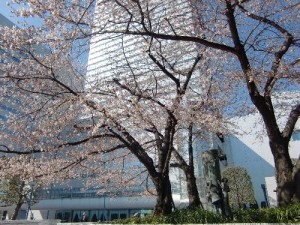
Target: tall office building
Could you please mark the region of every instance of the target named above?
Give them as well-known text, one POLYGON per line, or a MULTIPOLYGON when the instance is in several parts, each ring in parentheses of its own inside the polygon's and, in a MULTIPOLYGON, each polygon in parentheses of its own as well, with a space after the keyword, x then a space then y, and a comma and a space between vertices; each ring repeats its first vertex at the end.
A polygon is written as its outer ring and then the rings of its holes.
MULTIPOLYGON (((178 77, 185 68, 189 68, 192 64, 190 59, 198 53, 198 48, 192 44, 179 43, 175 44, 169 41, 158 41, 146 36, 136 35, 131 35, 119 33, 117 31, 125 31, 127 25, 129 30, 138 31, 143 31, 141 25, 133 21, 141 19, 138 10, 137 4, 132 4, 124 5, 132 15, 132 21, 128 17, 128 12, 122 6, 112 3, 105 3, 105 1, 98 1, 95 11, 93 33, 99 33, 99 35, 95 35, 91 38, 87 72, 87 88, 94 84, 97 86, 100 82, 110 81, 114 78, 123 79, 129 82, 133 77, 139 81, 147 80, 148 76, 155 75, 163 79, 162 72, 154 68, 157 67, 149 57, 149 53, 160 53, 165 56, 166 63, 173 63, 173 67, 178 68, 178 77), (173 53, 167 58, 165 53, 169 51, 173 53)), ((146 26, 150 27, 149 23, 151 23, 151 29, 156 31, 163 30, 172 33, 171 25, 168 24, 168 20, 176 19, 176 20, 182 28, 182 32, 189 29, 193 30, 193 16, 187 0, 179 0, 151 1, 141 1, 142 6, 145 14, 150 16, 145 19, 146 26)))

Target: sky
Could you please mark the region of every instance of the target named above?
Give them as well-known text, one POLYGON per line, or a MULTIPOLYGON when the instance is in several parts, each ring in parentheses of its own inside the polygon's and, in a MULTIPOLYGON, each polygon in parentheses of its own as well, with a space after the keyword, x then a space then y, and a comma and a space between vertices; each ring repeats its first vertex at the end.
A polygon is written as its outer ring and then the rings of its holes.
MULTIPOLYGON (((0 13, 8 19, 17 25, 17 26, 22 27, 23 18, 17 17, 11 12, 13 10, 8 6, 5 4, 10 1, 8 0, 0 0, 0 13), (18 21, 20 22, 21 20, 21 23, 18 23, 18 21)), ((36 18, 26 18, 26 22, 27 21, 29 25, 34 25, 38 26, 42 24, 42 22, 40 19, 36 18)), ((80 59, 84 64, 87 63, 87 52, 81 55, 80 59)))
POLYGON ((6 4, 7 0, 0 0, 0 13, 4 16, 10 20, 15 23, 17 22, 17 18, 12 16, 14 15, 11 12, 10 6, 9 8, 6 4))
MULTIPOLYGON (((9 1, 7 0, 0 0, 0 13, 8 19, 14 23, 18 25, 20 24, 17 24, 19 20, 21 19, 15 16, 11 13, 11 8, 5 4, 9 1)), ((39 20, 35 18, 31 18, 27 19, 27 22, 31 25, 37 25, 39 24, 39 20)))

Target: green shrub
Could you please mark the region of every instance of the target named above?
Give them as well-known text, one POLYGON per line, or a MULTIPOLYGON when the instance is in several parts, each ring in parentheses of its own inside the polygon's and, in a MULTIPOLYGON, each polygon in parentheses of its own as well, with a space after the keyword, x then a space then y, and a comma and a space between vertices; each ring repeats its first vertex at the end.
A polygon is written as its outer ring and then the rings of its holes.
POLYGON ((218 214, 203 210, 199 209, 192 210, 186 209, 182 210, 180 210, 174 213, 167 217, 166 222, 169 223, 177 224, 182 223, 220 223, 224 222, 224 220, 220 214, 218 214))
POLYGON ((275 208, 257 209, 253 209, 241 210, 233 212, 233 220, 229 221, 225 219, 219 214, 213 213, 205 210, 197 209, 186 209, 178 210, 166 216, 147 215, 146 217, 142 218, 136 217, 132 217, 127 219, 119 220, 115 220, 110 223, 125 224, 196 224, 207 224, 205 223, 215 224, 232 222, 237 223, 300 223, 300 204, 296 204, 285 208, 275 208))
POLYGON ((295 223, 300 222, 300 204, 295 204, 297 205, 292 205, 286 208, 274 208, 256 209, 240 210, 233 213, 233 222, 244 223, 255 223, 253 222, 260 223, 258 222, 265 223, 295 223))
POLYGON ((183 209, 174 212, 169 215, 165 216, 149 215, 143 218, 134 217, 122 220, 116 220, 112 221, 113 223, 132 224, 182 224, 191 223, 189 224, 196 223, 220 223, 225 222, 221 215, 210 212, 204 210, 198 209, 193 210, 189 209, 183 209))

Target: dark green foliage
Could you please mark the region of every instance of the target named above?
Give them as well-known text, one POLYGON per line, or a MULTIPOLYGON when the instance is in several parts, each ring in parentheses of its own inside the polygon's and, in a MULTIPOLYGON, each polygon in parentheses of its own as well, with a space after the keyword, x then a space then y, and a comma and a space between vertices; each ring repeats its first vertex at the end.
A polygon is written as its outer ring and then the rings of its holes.
POLYGON ((256 209, 242 210, 234 212, 234 222, 253 223, 253 222, 270 223, 299 223, 300 221, 300 204, 295 204, 297 205, 293 205, 286 208, 274 208, 256 209))
POLYGON ((0 185, 0 190, 1 194, 0 197, 0 201, 6 204, 11 205, 20 203, 24 203, 26 200, 25 196, 26 194, 24 191, 25 183, 22 181, 17 177, 11 177, 13 178, 3 180, 0 185))
POLYGON ((15 176, 14 177, 8 178, 1 181, 0 186, 0 202, 10 205, 15 205, 14 213, 13 214, 11 218, 13 220, 15 220, 22 205, 26 200, 26 193, 24 189, 25 187, 25 182, 21 180, 20 179, 19 177, 15 176))
POLYGON ((197 224, 195 223, 202 224, 208 223, 212 224, 227 223, 233 222, 231 223, 300 223, 300 204, 296 204, 298 205, 293 205, 286 208, 277 208, 255 209, 240 210, 233 213, 233 220, 229 221, 225 219, 220 215, 203 210, 199 209, 194 210, 186 209, 176 211, 167 216, 161 216, 149 215, 143 218, 135 217, 130 218, 121 220, 115 220, 109 223, 122 224, 197 224))
POLYGON ((134 223, 143 224, 174 224, 195 223, 220 223, 224 222, 224 220, 221 215, 199 209, 193 210, 187 209, 183 209, 172 213, 170 215, 164 216, 149 215, 143 218, 133 217, 128 219, 122 220, 114 220, 113 223, 136 224, 134 223))

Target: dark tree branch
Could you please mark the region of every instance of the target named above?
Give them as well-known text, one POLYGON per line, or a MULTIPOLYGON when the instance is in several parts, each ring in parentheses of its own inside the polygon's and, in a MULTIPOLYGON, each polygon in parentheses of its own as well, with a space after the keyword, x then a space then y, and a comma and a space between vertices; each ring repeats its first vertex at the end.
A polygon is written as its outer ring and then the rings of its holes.
MULTIPOLYGON (((41 66, 46 69, 51 71, 52 78, 39 78, 42 79, 49 79, 56 83, 60 86, 67 90, 72 94, 76 96, 78 96, 78 93, 70 88, 70 87, 66 85, 57 79, 53 69, 52 67, 46 65, 37 58, 29 49, 24 47, 24 48, 17 50, 21 52, 22 52, 26 55, 28 55, 36 62, 41 66)), ((47 95, 46 93, 37 92, 37 93, 47 95)), ((22 78, 25 79, 33 79, 31 78, 22 78)), ((26 91, 29 91, 27 90, 23 89, 26 91)), ((50 95, 49 93, 48 95, 50 95)))
POLYGON ((140 22, 144 30, 148 32, 150 30, 146 27, 145 20, 145 16, 141 5, 139 1, 140 0, 131 0, 137 4, 140 14, 141 18, 141 22, 140 22))
POLYGON ((121 30, 117 30, 113 31, 105 30, 107 31, 102 31, 96 32, 92 35, 102 34, 100 33, 105 33, 110 34, 108 33, 115 34, 125 34, 137 36, 147 36, 159 39, 166 40, 180 41, 198 43, 202 45, 216 49, 222 50, 226 52, 231 52, 229 53, 237 54, 237 53, 234 48, 233 48, 229 46, 213 42, 208 41, 202 38, 194 36, 176 35, 164 34, 160 33, 156 33, 152 31, 139 31, 121 30))
POLYGON ((91 7, 92 9, 92 5, 95 3, 96 5, 96 0, 92 0, 94 1, 91 1, 82 14, 80 18, 76 23, 77 25, 82 24, 86 25, 86 24, 81 22, 83 18, 86 14, 91 7))
POLYGON ((113 80, 117 85, 123 89, 128 91, 131 95, 151 101, 157 104, 161 107, 165 109, 169 116, 173 118, 173 120, 176 120, 175 116, 174 116, 172 111, 168 109, 165 105, 158 100, 153 98, 150 96, 144 95, 140 92, 138 92, 129 88, 129 87, 123 84, 121 84, 119 80, 115 78, 113 80))
POLYGON ((177 123, 177 119, 172 115, 170 116, 169 114, 165 128, 163 144, 161 150, 162 157, 160 157, 162 169, 159 171, 162 171, 162 174, 165 175, 169 173, 169 165, 173 150, 174 135, 176 131, 175 132, 175 128, 177 123))
POLYGON ((291 34, 285 29, 273 21, 266 18, 267 17, 262 17, 249 12, 249 11, 245 9, 242 5, 238 4, 238 6, 245 15, 255 20, 257 20, 261 22, 263 22, 269 25, 270 25, 279 31, 286 36, 291 36, 291 34))
POLYGON ((188 127, 188 148, 189 164, 189 169, 193 171, 194 171, 194 163, 193 150, 194 152, 193 145, 193 123, 191 122, 188 127))
POLYGON ((173 149, 173 152, 174 156, 178 162, 177 163, 173 163, 171 164, 173 168, 174 167, 178 167, 184 171, 187 171, 189 166, 188 165, 181 155, 181 153, 180 155, 176 149, 173 149))
POLYGON ((290 139, 291 136, 294 130, 296 124, 300 115, 300 104, 298 104, 290 113, 288 120, 282 133, 283 137, 290 139))
POLYGON ((124 40, 122 37, 122 52, 125 58, 126 64, 130 70, 130 72, 134 79, 135 85, 135 87, 139 89, 139 91, 140 91, 138 83, 136 79, 136 76, 131 66, 130 62, 129 62, 125 52, 126 47, 124 45, 124 40))
POLYGON ((165 19, 171 28, 171 29, 175 36, 178 36, 175 30, 170 22, 168 18, 165 18, 165 19))
POLYGON ((226 15, 228 22, 232 38, 234 45, 235 53, 239 59, 240 63, 240 64, 245 75, 248 90, 249 94, 252 99, 252 102, 254 97, 259 99, 260 94, 255 83, 251 73, 251 67, 246 53, 244 47, 241 42, 239 35, 235 18, 234 13, 234 8, 231 4, 231 0, 226 0, 226 15))
POLYGON ((196 58, 192 67, 189 71, 187 75, 186 79, 183 85, 182 90, 181 89, 182 94, 184 94, 188 86, 189 82, 196 67, 196 66, 201 59, 202 57, 203 56, 198 54, 198 56, 196 58))
POLYGON ((4 145, 0 145, 0 148, 3 147, 5 149, 0 149, 0 150, 0 152, 5 153, 12 154, 23 155, 27 155, 32 154, 39 153, 43 152, 41 150, 31 149, 33 150, 23 151, 19 151, 11 150, 8 146, 4 145))
POLYGON ((53 172, 49 173, 40 174, 34 177, 37 178, 50 175, 52 174, 56 174, 64 171, 72 167, 76 167, 74 166, 79 165, 84 161, 86 160, 91 156, 96 155, 102 153, 107 153, 112 152, 118 149, 124 148, 124 145, 118 145, 109 149, 98 151, 94 151, 90 152, 86 155, 81 157, 70 163, 69 163, 61 168, 58 169, 53 172))
POLYGON ((127 132, 125 128, 114 119, 110 118, 115 125, 116 125, 119 132, 115 132, 112 128, 108 127, 108 130, 117 138, 130 150, 132 154, 136 156, 139 160, 147 169, 151 176, 152 177, 157 177, 158 174, 157 174, 152 158, 148 156, 148 155, 141 145, 135 140, 129 132, 127 132))
POLYGON ((265 88, 265 96, 270 96, 272 88, 278 79, 276 76, 280 62, 284 55, 292 44, 293 42, 293 36, 285 29, 284 28, 273 21, 266 18, 267 17, 262 17, 249 12, 249 11, 245 9, 242 5, 239 4, 238 6, 244 14, 253 19, 264 23, 269 25, 273 27, 285 36, 285 40, 281 47, 279 51, 275 52, 275 56, 271 69, 272 72, 266 83, 265 88))
POLYGON ((87 142, 93 140, 101 138, 107 138, 105 137, 115 138, 115 136, 111 134, 103 134, 99 135, 93 135, 87 138, 83 139, 79 141, 73 142, 68 142, 58 146, 57 148, 60 148, 68 146, 76 146, 87 142))
POLYGON ((151 53, 150 51, 148 54, 150 58, 161 70, 162 71, 163 71, 165 75, 171 79, 171 80, 175 82, 177 89, 181 88, 180 87, 180 82, 177 78, 173 76, 173 74, 168 71, 165 67, 165 66, 162 65, 151 53))

